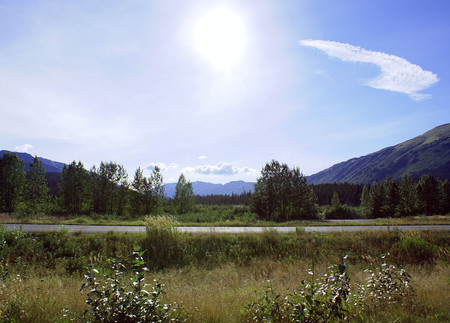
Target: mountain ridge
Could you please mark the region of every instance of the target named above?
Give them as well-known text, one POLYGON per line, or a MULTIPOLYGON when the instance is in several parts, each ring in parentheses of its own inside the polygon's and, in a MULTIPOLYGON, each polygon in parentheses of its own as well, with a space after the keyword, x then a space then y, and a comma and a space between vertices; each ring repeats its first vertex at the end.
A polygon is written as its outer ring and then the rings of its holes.
MULTIPOLYGON (((306 177, 309 184, 339 183, 362 184, 371 184, 376 180, 380 181, 385 179, 388 174, 392 180, 399 180, 405 173, 413 178, 418 178, 424 174, 430 174, 443 179, 450 179, 450 122, 436 127, 420 135, 393 146, 387 147, 375 152, 338 163, 322 171, 306 177)), ((217 184, 199 181, 192 182, 194 194, 199 195, 212 195, 217 194, 222 195, 241 194, 247 192, 253 192, 255 182, 247 182, 239 180, 229 182, 225 184, 217 184)), ((42 162, 47 173, 61 173, 65 164, 44 158, 37 157, 42 162)), ((35 158, 27 153, 16 152, 17 156, 24 161, 26 170, 35 158)), ((168 183, 164 185, 168 197, 174 196, 176 183, 168 183)), ((0 158, 6 153, 14 153, 6 150, 0 150, 0 158)))
POLYGON ((309 184, 335 183, 370 184, 377 180, 382 181, 388 174, 392 180, 399 180, 405 173, 413 178, 418 178, 425 174, 430 174, 443 179, 450 178, 450 122, 436 127, 420 135, 393 146, 387 147, 375 152, 359 157, 350 159, 336 164, 322 171, 307 177, 309 184))

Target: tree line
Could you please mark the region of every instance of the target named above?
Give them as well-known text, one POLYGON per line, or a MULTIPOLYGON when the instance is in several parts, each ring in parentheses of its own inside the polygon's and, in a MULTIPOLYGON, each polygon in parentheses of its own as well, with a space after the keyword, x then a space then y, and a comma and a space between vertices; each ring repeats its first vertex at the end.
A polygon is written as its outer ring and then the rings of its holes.
POLYGON ((181 174, 176 186, 174 198, 169 200, 165 195, 163 177, 159 168, 155 167, 149 177, 145 177, 141 168, 137 169, 131 182, 129 181, 127 172, 122 165, 111 162, 102 162, 98 167, 94 166, 88 171, 80 161, 65 165, 59 179, 57 194, 50 194, 45 169, 39 159, 35 157, 26 174, 23 160, 19 159, 15 153, 5 153, 0 160, 0 212, 15 212, 23 216, 34 216, 38 214, 86 215, 95 214, 107 214, 121 216, 136 216, 161 213, 164 208, 176 213, 183 213, 191 211, 195 203, 195 197, 193 192, 192 183, 181 174))
POLYGON ((127 172, 122 165, 111 162, 101 162, 99 166, 94 166, 88 171, 81 162, 74 162, 64 166, 57 185, 57 190, 50 191, 45 170, 40 160, 36 156, 30 166, 27 174, 23 162, 15 153, 5 153, 0 160, 0 212, 15 212, 23 216, 34 216, 39 214, 83 215, 104 214, 129 217, 166 212, 182 214, 192 211, 195 204, 229 204, 250 205, 252 210, 261 220, 280 221, 318 218, 319 205, 332 205, 324 211, 325 217, 334 218, 359 216, 347 206, 360 206, 361 215, 368 218, 385 217, 397 217, 421 214, 450 214, 450 183, 426 174, 416 181, 406 175, 399 181, 391 181, 388 175, 384 181, 375 181, 372 185, 352 184, 331 184, 309 185, 306 178, 297 167, 290 168, 286 165, 273 160, 264 166, 252 192, 246 192, 242 194, 195 196, 191 184, 182 173, 179 177, 173 199, 168 199, 165 194, 163 177, 159 168, 155 167, 148 177, 144 176, 143 169, 139 168, 135 171, 133 179, 129 180, 127 172))
POLYGON ((407 175, 404 175, 400 181, 393 181, 387 176, 385 180, 380 182, 376 181, 371 185, 365 185, 363 188, 360 205, 364 216, 370 218, 412 216, 422 214, 430 215, 437 214, 445 214, 450 213, 450 184, 447 179, 441 180, 431 175, 427 174, 422 176, 418 181, 415 181, 407 175))

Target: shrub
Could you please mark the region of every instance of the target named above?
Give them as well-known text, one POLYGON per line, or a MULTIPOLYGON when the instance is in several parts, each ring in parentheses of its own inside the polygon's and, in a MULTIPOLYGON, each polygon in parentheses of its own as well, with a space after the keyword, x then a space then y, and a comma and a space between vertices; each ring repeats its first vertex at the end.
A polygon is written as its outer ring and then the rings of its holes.
POLYGON ((82 287, 82 289, 90 289, 88 293, 86 302, 90 309, 86 313, 86 320, 96 322, 156 322, 184 321, 185 317, 180 308, 175 304, 165 304, 161 302, 161 297, 163 285, 156 280, 151 292, 147 290, 148 284, 145 283, 145 273, 149 270, 144 266, 143 253, 140 247, 135 247, 134 251, 131 255, 134 257, 131 276, 128 281, 125 274, 126 268, 122 263, 115 261, 111 261, 111 274, 105 274, 101 278, 98 269, 89 269, 85 276, 87 281, 82 287))
MULTIPOLYGON (((379 268, 368 271, 370 274, 365 285, 359 285, 356 292, 352 293, 350 287, 350 278, 347 271, 349 263, 344 256, 342 264, 329 266, 330 272, 309 281, 302 281, 301 285, 290 294, 284 296, 274 290, 269 283, 264 294, 257 302, 248 305, 247 314, 247 322, 279 322, 284 321, 307 322, 329 322, 344 321, 356 319, 363 320, 361 313, 366 310, 376 309, 387 304, 398 303, 404 306, 404 301, 414 293, 411 283, 411 276, 403 269, 398 270, 393 266, 383 262, 379 268)), ((314 277, 314 273, 312 269, 308 273, 314 277)))

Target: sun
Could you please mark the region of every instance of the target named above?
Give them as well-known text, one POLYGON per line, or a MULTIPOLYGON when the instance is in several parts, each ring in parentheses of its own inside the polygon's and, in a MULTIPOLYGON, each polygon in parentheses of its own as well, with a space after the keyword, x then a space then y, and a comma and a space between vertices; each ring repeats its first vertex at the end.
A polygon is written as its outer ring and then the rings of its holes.
POLYGON ((243 55, 246 41, 246 35, 244 25, 241 18, 237 14, 230 10, 225 8, 220 8, 206 14, 200 18, 195 27, 194 35, 195 37, 195 47, 199 53, 211 63, 215 68, 227 70, 237 63, 243 55))

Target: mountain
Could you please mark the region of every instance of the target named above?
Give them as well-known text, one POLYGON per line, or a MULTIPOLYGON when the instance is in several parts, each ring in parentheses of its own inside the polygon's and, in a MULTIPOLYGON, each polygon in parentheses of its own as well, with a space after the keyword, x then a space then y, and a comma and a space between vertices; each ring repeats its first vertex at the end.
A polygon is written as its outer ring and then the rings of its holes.
POLYGON ((308 183, 312 184, 331 183, 342 183, 344 182, 357 184, 362 183, 367 184, 372 183, 376 180, 380 181, 385 179, 388 174, 392 180, 399 180, 405 173, 414 178, 418 178, 424 174, 431 174, 442 179, 450 179, 450 124, 445 124, 432 129, 421 135, 397 145, 385 148, 371 154, 339 163, 329 168, 307 177, 308 183))
MULTIPOLYGON (((61 173, 65 164, 40 157, 38 157, 38 158, 42 163, 47 173, 61 173)), ((31 154, 25 153, 15 152, 17 154, 18 158, 24 161, 25 163, 25 169, 27 172, 30 167, 30 163, 33 163, 34 159, 34 156, 30 155, 31 154)), ((15 153, 13 152, 7 151, 5 150, 1 150, 0 153, 0 158, 2 158, 5 153, 10 153, 8 154, 15 153)))
MULTIPOLYGON (((253 192, 253 187, 255 183, 251 182, 238 181, 234 181, 224 184, 216 184, 198 181, 192 183, 194 194, 203 196, 208 195, 223 195, 240 194, 246 192, 253 192)), ((175 191, 176 183, 169 183, 165 185, 165 190, 167 197, 172 197, 175 195, 175 191)))

